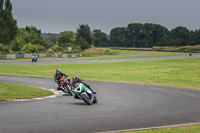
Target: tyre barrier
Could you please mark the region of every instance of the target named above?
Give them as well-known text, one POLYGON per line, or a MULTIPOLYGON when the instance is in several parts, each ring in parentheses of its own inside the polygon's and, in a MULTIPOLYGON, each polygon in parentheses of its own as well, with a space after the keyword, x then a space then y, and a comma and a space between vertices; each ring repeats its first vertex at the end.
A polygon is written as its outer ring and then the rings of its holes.
MULTIPOLYGON (((80 57, 83 55, 81 54, 37 54, 37 57, 52 57, 65 58, 69 58, 80 57)), ((4 54, 2 55, 1 53, 0 58, 1 59, 11 59, 26 58, 32 58, 33 54, 4 54)))

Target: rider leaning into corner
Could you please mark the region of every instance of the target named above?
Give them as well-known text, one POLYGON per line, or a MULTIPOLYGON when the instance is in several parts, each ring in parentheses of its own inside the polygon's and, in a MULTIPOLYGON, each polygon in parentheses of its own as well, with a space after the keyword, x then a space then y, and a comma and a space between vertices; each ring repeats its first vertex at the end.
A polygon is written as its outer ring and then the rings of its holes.
MULTIPOLYGON (((68 75, 62 72, 61 71, 58 67, 55 71, 56 71, 56 74, 54 75, 55 83, 56 81, 58 85, 57 90, 63 90, 61 89, 59 83, 60 85, 60 77, 61 79, 64 75, 65 77, 64 78, 68 77, 68 75)), ((70 84, 70 79, 67 79, 69 82, 70 84)))
POLYGON ((82 90, 88 93, 90 97, 90 103, 96 103, 97 101, 94 102, 94 99, 96 99, 91 90, 85 86, 81 83, 77 83, 74 85, 74 89, 77 91, 74 92, 75 94, 74 98, 77 99, 79 99, 77 98, 81 95, 80 94, 79 92, 76 92, 82 90))
MULTIPOLYGON (((91 89, 90 85, 87 84, 86 81, 78 77, 78 75, 74 75, 72 78, 72 84, 71 85, 72 91, 75 86, 76 85, 74 84, 81 83, 85 86, 94 94, 96 94, 96 92, 95 92, 91 89)), ((77 98, 76 94, 75 96, 74 94, 74 98, 77 98)))

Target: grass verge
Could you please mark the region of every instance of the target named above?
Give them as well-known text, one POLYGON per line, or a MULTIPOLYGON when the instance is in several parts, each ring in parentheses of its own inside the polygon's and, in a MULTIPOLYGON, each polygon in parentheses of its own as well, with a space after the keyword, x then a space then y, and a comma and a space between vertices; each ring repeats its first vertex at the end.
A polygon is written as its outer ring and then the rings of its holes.
POLYGON ((0 82, 0 101, 10 101, 14 99, 24 99, 31 98, 42 97, 47 96, 55 94, 54 93, 50 91, 38 88, 30 87, 28 86, 15 84, 3 83, 0 82))
POLYGON ((192 58, 190 59, 178 59, 168 60, 150 61, 128 62, 109 63, 85 64, 73 64, 51 65, 44 65, 38 66, 40 65, 26 66, 0 66, 0 70, 0 75, 32 77, 49 78, 53 78, 56 68, 60 68, 64 72, 68 74, 70 78, 75 74, 78 74, 82 78, 86 80, 93 81, 111 82, 126 83, 141 84, 150 85, 163 86, 192 89, 200 90, 200 58, 192 58))
POLYGON ((155 46, 152 48, 153 50, 168 51, 175 51, 179 52, 177 51, 184 52, 190 52, 188 51, 196 52, 200 52, 200 45, 197 45, 193 46, 187 46, 177 47, 163 46, 164 47, 155 46))
POLYGON ((200 125, 191 125, 193 126, 188 126, 180 127, 170 128, 156 129, 142 131, 128 132, 123 132, 126 133, 200 133, 200 125))

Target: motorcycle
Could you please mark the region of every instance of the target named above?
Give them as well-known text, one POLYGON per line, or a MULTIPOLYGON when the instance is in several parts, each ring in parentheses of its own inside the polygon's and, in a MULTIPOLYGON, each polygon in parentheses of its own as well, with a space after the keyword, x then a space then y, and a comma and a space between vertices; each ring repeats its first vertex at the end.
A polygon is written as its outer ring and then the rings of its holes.
POLYGON ((32 62, 37 62, 37 57, 36 56, 32 56, 32 62))
POLYGON ((97 103, 97 96, 96 95, 91 92, 93 91, 91 91, 85 86, 81 83, 77 83, 75 86, 74 90, 73 91, 76 96, 81 100, 82 100, 89 105, 94 104, 92 103, 97 103))
POLYGON ((61 89, 64 93, 69 94, 72 96, 73 96, 73 92, 72 94, 70 87, 70 81, 69 83, 68 79, 66 79, 62 77, 61 79, 60 77, 60 81, 59 85, 61 89))

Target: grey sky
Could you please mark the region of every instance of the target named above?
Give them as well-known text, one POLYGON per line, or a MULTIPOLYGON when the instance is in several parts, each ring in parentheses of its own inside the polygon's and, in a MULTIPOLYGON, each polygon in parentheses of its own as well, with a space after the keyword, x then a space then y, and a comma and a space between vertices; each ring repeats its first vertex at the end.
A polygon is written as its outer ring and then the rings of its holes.
POLYGON ((63 31, 69 30, 76 31, 80 24, 87 24, 90 26, 91 30, 96 29, 101 29, 103 32, 110 33, 110 30, 116 27, 126 27, 130 23, 154 23, 159 24, 166 27, 170 30, 178 26, 184 26, 191 30, 200 29, 200 0, 11 0, 13 7, 13 16, 17 21, 19 28, 32 25, 39 29, 43 32, 52 33, 59 33, 63 31))

